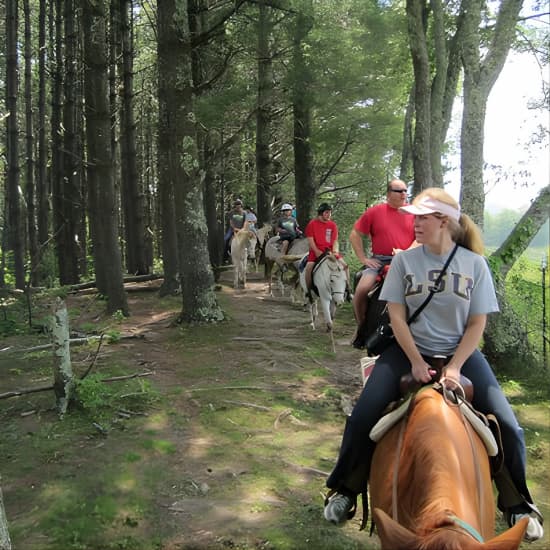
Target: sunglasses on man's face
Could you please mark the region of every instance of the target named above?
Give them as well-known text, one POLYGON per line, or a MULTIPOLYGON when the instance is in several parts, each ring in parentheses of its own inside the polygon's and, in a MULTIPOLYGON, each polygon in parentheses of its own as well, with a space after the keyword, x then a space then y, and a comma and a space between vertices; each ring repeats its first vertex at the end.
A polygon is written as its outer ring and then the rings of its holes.
POLYGON ((407 193, 407 190, 405 189, 390 189, 391 192, 398 193, 407 193))

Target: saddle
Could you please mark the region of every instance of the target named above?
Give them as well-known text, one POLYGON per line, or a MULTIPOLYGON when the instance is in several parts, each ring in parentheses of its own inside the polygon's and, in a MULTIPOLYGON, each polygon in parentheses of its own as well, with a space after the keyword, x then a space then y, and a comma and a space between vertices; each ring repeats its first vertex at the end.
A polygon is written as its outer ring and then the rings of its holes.
MULTIPOLYGON (((330 252, 326 251, 316 258, 312 269, 311 280, 311 287, 307 289, 309 296, 311 302, 313 298, 312 292, 319 296, 319 292, 317 287, 314 281, 314 275, 318 268, 321 263, 330 252)), ((300 266, 302 272, 307 263, 307 254, 302 261, 300 266)))
MULTIPOLYGON (((406 416, 410 410, 415 394, 427 388, 431 387, 440 393, 453 404, 459 407, 465 418, 476 432, 485 445, 490 460, 492 475, 496 475, 502 467, 503 461, 503 447, 498 422, 493 414, 485 415, 474 408, 471 403, 473 396, 473 383, 462 374, 460 382, 463 394, 459 396, 456 392, 446 388, 439 382, 432 382, 427 385, 423 385, 412 378, 412 374, 409 373, 401 377, 400 388, 402 399, 391 404, 386 410, 384 414, 372 429, 369 435, 371 440, 378 442, 398 421, 406 416)), ((449 362, 450 358, 442 357, 429 358, 435 360, 433 366, 437 369, 437 363, 443 366, 449 362)), ((434 378, 438 380, 441 376, 439 371, 434 378)))

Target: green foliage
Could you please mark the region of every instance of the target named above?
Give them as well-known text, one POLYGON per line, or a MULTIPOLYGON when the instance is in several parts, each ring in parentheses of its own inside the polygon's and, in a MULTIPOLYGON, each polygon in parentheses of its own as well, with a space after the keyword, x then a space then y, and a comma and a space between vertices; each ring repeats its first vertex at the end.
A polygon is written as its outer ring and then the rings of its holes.
MULTIPOLYGON (((507 209, 494 214, 486 211, 484 217, 484 224, 483 233, 484 241, 487 247, 499 247, 512 231, 524 213, 520 211, 507 209)), ((549 221, 547 221, 533 238, 530 243, 530 248, 548 247, 549 221)))
POLYGON ((102 376, 98 374, 92 374, 77 382, 77 390, 78 398, 82 406, 91 416, 99 418, 104 416, 109 408, 112 406, 116 391, 115 386, 102 382, 102 376))
MULTIPOLYGON (((511 269, 506 280, 506 298, 509 304, 522 324, 525 332, 528 336, 529 347, 542 365, 544 359, 542 355, 543 345, 543 307, 542 298, 543 294, 540 264, 523 256, 511 269)), ((550 310, 550 293, 548 287, 548 281, 546 281, 546 315, 550 310)), ((547 354, 550 350, 547 346, 547 354)))
POLYGON ((124 321, 125 317, 124 312, 120 309, 116 311, 111 315, 112 319, 120 323, 120 322, 124 321))
POLYGON ((83 409, 95 420, 109 423, 116 411, 121 407, 129 407, 140 410, 147 407, 158 399, 158 392, 154 390, 149 382, 141 378, 132 379, 127 385, 120 382, 104 382, 105 375, 92 374, 77 382, 77 393, 79 402, 83 409))

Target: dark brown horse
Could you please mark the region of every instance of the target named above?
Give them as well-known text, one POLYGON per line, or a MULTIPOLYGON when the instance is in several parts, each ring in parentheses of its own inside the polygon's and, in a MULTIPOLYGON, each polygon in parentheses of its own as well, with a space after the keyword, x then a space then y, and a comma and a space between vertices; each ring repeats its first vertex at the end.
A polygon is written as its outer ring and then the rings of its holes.
POLYGON ((528 521, 523 520, 495 538, 495 508, 489 460, 484 444, 462 415, 460 408, 447 400, 436 389, 430 388, 417 393, 407 418, 397 423, 377 444, 372 463, 370 479, 370 493, 374 519, 384 550, 507 550, 518 549, 528 521))

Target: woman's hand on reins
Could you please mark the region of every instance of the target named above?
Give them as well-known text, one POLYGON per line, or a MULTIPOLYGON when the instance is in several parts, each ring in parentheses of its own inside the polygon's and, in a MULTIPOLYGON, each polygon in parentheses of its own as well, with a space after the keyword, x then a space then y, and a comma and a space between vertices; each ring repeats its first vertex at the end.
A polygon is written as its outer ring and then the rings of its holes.
POLYGON ((418 360, 420 361, 416 361, 411 364, 411 371, 414 379, 419 382, 426 383, 430 382, 437 372, 427 363, 422 359, 418 360))

